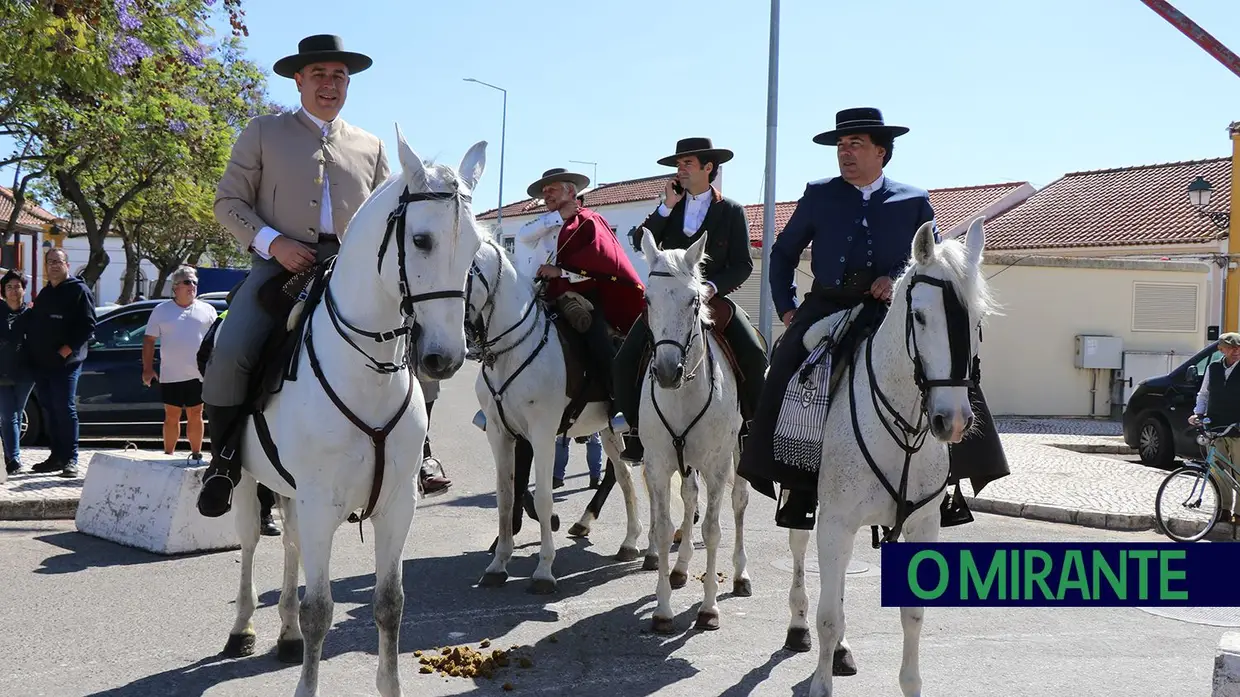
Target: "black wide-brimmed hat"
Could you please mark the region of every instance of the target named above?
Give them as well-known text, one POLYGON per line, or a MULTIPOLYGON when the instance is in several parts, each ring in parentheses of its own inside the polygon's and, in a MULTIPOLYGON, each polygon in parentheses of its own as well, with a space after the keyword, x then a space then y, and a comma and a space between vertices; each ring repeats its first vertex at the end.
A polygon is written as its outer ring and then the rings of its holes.
POLYGON ((841 136, 859 133, 887 133, 893 138, 908 133, 910 129, 906 127, 889 125, 885 124, 881 111, 877 108, 867 107, 845 109, 837 112, 835 129, 818 134, 813 138, 813 142, 823 145, 835 145, 841 136))
POLYGON ((547 184, 561 181, 573 183, 579 193, 589 185, 590 180, 586 175, 572 172, 562 168, 553 168, 544 172, 541 178, 530 185, 527 189, 527 194, 532 198, 539 198, 543 187, 547 184))
POLYGON ((675 154, 657 160, 658 164, 675 168, 677 158, 692 155, 700 157, 712 156, 720 165, 732 159, 734 155, 731 150, 720 148, 714 148, 710 138, 698 137, 691 137, 677 141, 675 154))
POLYGON ((347 66, 350 76, 370 68, 373 62, 371 58, 363 54, 344 50, 341 36, 324 34, 306 37, 298 43, 298 53, 284 57, 275 63, 273 71, 282 77, 291 78, 300 70, 309 64, 319 62, 341 62, 347 66))

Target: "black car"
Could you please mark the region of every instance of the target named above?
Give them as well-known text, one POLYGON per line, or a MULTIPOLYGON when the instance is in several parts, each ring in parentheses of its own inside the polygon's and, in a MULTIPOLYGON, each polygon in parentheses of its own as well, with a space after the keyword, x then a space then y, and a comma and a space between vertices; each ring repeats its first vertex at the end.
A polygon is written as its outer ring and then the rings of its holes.
MULTIPOLYGON (((142 384, 142 346, 150 313, 164 298, 130 303, 100 314, 78 382, 77 401, 80 437, 161 437, 164 410, 157 381, 149 387, 142 384)), ((23 416, 21 445, 37 445, 45 439, 44 416, 36 389, 30 396, 23 416)), ((224 293, 210 293, 198 297, 221 313, 228 307, 224 293)), ((154 365, 157 374, 159 367, 158 339, 154 365)))
POLYGON ((1133 392, 1123 412, 1123 432, 1125 443, 1137 450, 1143 463, 1169 468, 1177 457, 1199 459, 1205 455, 1197 442, 1194 428, 1188 424, 1208 365, 1222 357, 1215 341, 1211 344, 1167 374, 1145 380, 1133 392))

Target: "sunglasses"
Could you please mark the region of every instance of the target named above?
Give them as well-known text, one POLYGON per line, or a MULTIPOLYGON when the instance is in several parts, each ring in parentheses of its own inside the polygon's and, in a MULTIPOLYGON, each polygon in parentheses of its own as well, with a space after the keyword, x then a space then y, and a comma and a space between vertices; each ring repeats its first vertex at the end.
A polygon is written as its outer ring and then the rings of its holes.
POLYGON ((180 282, 180 285, 192 286, 196 287, 198 284, 198 282, 194 280, 184 280, 180 282))

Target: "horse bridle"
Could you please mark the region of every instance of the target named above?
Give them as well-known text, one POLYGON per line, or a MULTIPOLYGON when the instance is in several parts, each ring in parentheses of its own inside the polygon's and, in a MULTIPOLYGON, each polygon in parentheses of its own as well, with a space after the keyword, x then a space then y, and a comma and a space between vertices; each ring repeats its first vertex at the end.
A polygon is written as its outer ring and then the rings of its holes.
MULTIPOLYGON (((878 385, 872 357, 873 335, 866 339, 865 358, 873 406, 877 417, 892 438, 906 452, 898 491, 884 476, 865 444, 857 417, 857 403, 854 378, 848 378, 852 424, 857 442, 866 462, 896 503, 896 521, 893 527, 884 529, 883 542, 897 541, 907 516, 936 499, 947 486, 947 479, 928 496, 916 502, 908 501, 906 497, 911 456, 920 450, 929 431, 927 406, 929 390, 936 387, 969 387, 975 384, 978 372, 978 357, 973 354, 968 311, 959 298, 951 282, 923 274, 914 274, 906 286, 906 349, 914 365, 914 380, 920 392, 917 425, 910 424, 890 402, 878 385), (911 292, 918 283, 925 283, 942 289, 949 348, 952 363, 950 377, 945 379, 927 379, 922 353, 917 345, 911 292)), ((848 358, 850 371, 855 370, 856 358, 854 354, 848 358)), ((875 531, 874 548, 880 545, 875 531)))
POLYGON ((424 192, 410 193, 406 185, 395 209, 388 215, 386 229, 377 254, 377 271, 381 272, 383 260, 392 238, 396 239, 401 314, 405 319, 401 326, 387 331, 372 332, 353 325, 341 315, 332 296, 330 278, 325 292, 328 315, 339 335, 370 362, 369 367, 379 373, 395 373, 408 367, 413 352, 412 348, 421 332, 414 309, 417 303, 439 299, 465 299, 465 292, 460 290, 443 290, 411 295, 406 266, 406 236, 407 205, 418 202, 453 200, 455 204, 454 237, 459 236, 461 204, 471 202, 471 197, 458 189, 451 192, 424 192), (381 344, 409 334, 409 341, 401 363, 377 360, 355 343, 341 327, 381 344))
POLYGON ((507 390, 521 373, 534 361, 548 342, 552 322, 555 318, 552 313, 544 311, 536 293, 516 322, 493 338, 488 338, 487 334, 496 309, 495 299, 503 276, 502 252, 492 239, 486 241, 495 249, 500 262, 493 288, 474 259, 467 277, 465 295, 467 332, 474 335, 471 341, 478 350, 479 360, 482 364, 481 376, 494 401, 501 424, 515 438, 520 436, 507 421, 503 405, 503 398, 507 390), (543 318, 542 325, 543 329, 540 341, 526 358, 497 390, 487 373, 487 368, 493 368, 497 359, 521 346, 535 331, 539 325, 537 318, 540 314, 543 318), (493 350, 499 341, 523 325, 533 312, 535 319, 524 333, 510 345, 497 351, 493 350), (480 307, 474 308, 471 300, 475 277, 486 291, 486 298, 480 307), (468 316, 472 310, 477 314, 477 326, 470 331, 468 316), (490 309, 483 319, 483 312, 489 305, 490 309))
MULTIPOLYGON (((668 339, 656 341, 652 344, 655 350, 662 345, 670 345, 680 353, 680 360, 677 367, 679 372, 683 375, 686 382, 696 378, 696 372, 685 375, 685 369, 688 358, 688 353, 695 331, 702 333, 701 322, 694 320, 689 328, 683 343, 668 339)), ((700 295, 696 295, 691 303, 692 315, 696 319, 700 314, 702 301, 700 295)), ((673 277, 673 273, 651 270, 648 275, 662 277, 673 277)), ((705 349, 709 354, 709 348, 704 340, 705 349)), ((650 368, 653 372, 653 361, 650 368)))
MULTIPOLYGON (((655 382, 653 356, 649 370, 649 379, 651 386, 651 402, 665 429, 672 438, 673 445, 677 456, 678 468, 683 478, 690 475, 684 461, 684 451, 688 434, 702 419, 712 404, 715 389, 714 362, 713 352, 707 340, 700 321, 701 301, 701 294, 696 294, 691 304, 693 320, 683 344, 669 339, 660 340, 652 343, 655 350, 662 345, 670 345, 679 351, 680 359, 678 370, 685 382, 691 381, 696 375, 696 370, 685 376, 685 367, 695 330, 702 338, 709 379, 709 391, 708 396, 701 410, 679 435, 674 432, 660 408, 653 389, 655 382)), ((650 270, 649 276, 674 277, 670 272, 650 270)))

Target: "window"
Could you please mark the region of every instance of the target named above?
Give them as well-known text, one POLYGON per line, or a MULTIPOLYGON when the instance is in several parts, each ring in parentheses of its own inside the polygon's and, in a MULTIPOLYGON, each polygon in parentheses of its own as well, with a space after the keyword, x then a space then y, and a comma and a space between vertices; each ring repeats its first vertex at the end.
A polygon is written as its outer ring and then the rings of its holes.
POLYGON ((510 254, 515 254, 515 237, 509 236, 505 236, 502 243, 505 250, 510 254))
POLYGON ((113 349, 129 349, 140 348, 143 343, 149 312, 129 312, 107 319, 96 326, 94 337, 90 343, 89 350, 113 349))

